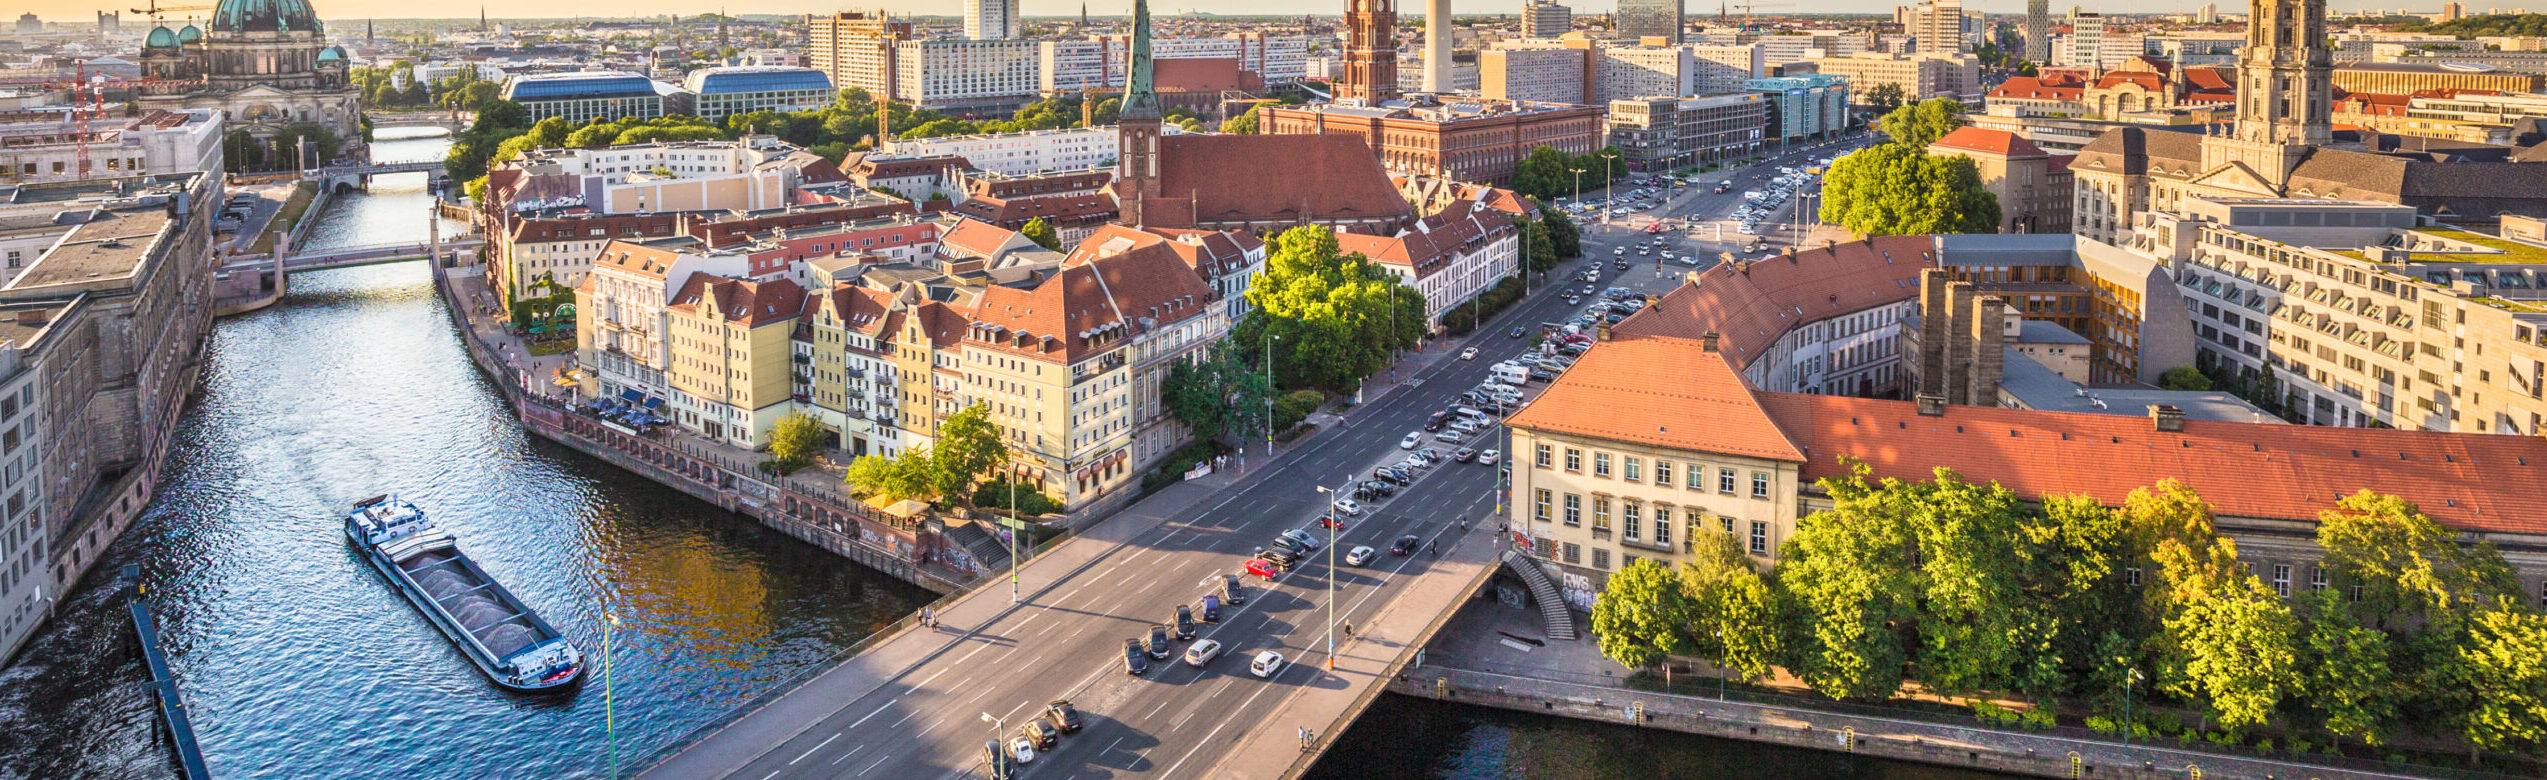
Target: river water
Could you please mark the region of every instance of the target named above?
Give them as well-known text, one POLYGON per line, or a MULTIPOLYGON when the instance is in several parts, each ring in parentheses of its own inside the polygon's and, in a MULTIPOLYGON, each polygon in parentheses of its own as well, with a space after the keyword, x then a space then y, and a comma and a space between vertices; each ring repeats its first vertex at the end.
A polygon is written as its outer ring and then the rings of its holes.
MULTIPOLYGON (((157 500, 58 607, 57 617, 0 676, 0 778, 166 778, 171 764, 124 610, 124 566, 138 567, 213 774, 225 778, 510 778, 607 777, 614 752, 629 765, 755 694, 820 665, 863 636, 923 604, 930 595, 608 465, 522 433, 470 365, 420 262, 301 274, 278 305, 216 324, 199 399, 184 421, 157 500), (348 549, 339 518, 354 499, 395 490, 427 510, 489 571, 587 651, 594 675, 576 693, 540 699, 501 694, 348 549), (608 597, 621 621, 611 636, 610 726, 606 724, 598 605, 608 597)), ((1385 696, 1320 769, 1324 777, 1975 777, 1926 768, 1385 696)), ((421 173, 378 178, 369 192, 346 196, 312 228, 311 248, 424 240, 431 201, 421 173)), ((383 131, 374 147, 377 160, 439 158, 449 139, 383 131)))

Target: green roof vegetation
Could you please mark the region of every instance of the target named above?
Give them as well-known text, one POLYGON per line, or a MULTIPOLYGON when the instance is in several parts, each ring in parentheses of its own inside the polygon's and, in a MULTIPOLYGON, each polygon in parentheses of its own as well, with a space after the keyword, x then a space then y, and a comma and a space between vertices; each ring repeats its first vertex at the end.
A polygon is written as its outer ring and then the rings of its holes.
POLYGON ((2537 313, 2547 313, 2547 302, 2514 300, 2495 297, 2480 297, 2469 299, 2476 302, 2511 311, 2537 313))
POLYGON ((2415 229, 2416 232, 2499 251, 2503 254, 2485 254, 2418 251, 2417 256, 2444 255, 2448 258, 2437 262, 2503 263, 2510 264, 2547 264, 2547 247, 2508 240, 2493 236, 2455 228, 2428 227, 2415 229))

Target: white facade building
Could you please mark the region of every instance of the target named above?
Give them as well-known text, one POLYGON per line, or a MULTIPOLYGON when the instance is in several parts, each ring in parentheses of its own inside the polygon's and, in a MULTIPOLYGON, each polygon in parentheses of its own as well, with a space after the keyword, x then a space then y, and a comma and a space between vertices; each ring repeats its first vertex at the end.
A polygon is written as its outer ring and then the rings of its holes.
POLYGON ((29 184, 214 170, 223 167, 222 114, 212 109, 154 110, 137 117, 92 120, 86 149, 89 168, 84 176, 80 168, 81 148, 71 110, 64 108, 19 112, 0 117, 0 183, 29 184))
POLYGON ((1030 40, 925 40, 894 42, 895 96, 929 109, 965 108, 1019 104, 1036 95, 1041 85, 1038 42, 1030 40))
POLYGON ((1112 126, 1095 127, 914 139, 895 139, 887 144, 887 153, 901 157, 961 156, 976 169, 1005 175, 1018 176, 1049 172, 1086 170, 1105 166, 1117 157, 1118 131, 1112 126))
MULTIPOLYGON (((1152 39, 1153 59, 1230 58, 1238 60, 1240 69, 1258 73, 1267 86, 1298 81, 1308 77, 1308 39, 1304 36, 1271 36, 1249 33, 1234 33, 1216 37, 1173 37, 1152 39)), ((1079 40, 1044 41, 1039 44, 1040 83, 1043 92, 1073 92, 1087 89, 1116 90, 1125 88, 1125 76, 1129 67, 1129 39, 1125 36, 1098 36, 1079 40)))

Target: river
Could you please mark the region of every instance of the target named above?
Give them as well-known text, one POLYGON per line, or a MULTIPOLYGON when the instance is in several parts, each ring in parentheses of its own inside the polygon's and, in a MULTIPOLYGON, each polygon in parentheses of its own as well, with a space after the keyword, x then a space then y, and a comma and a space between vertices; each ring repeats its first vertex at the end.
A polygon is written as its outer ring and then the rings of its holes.
MULTIPOLYGON (((213 774, 225 778, 536 778, 608 776, 614 750, 625 765, 732 709, 736 702, 819 666, 868 633, 922 605, 932 595, 521 431, 470 365, 420 262, 301 274, 278 305, 216 324, 198 402, 186 415, 157 500, 58 608, 57 617, 0 676, 0 778, 166 778, 171 763, 123 609, 123 567, 138 567, 213 774), (594 676, 573 694, 535 699, 499 693, 346 547, 339 522, 350 501, 394 490, 428 510, 481 564, 592 655, 594 676), (616 603, 609 686, 598 676, 603 648, 598 604, 616 603)), ((1964 778, 1929 768, 1385 696, 1320 769, 1325 777, 1626 776, 1964 778)), ((422 174, 398 174, 339 200, 310 234, 313 248, 425 239, 430 200, 422 174)), ((383 131, 374 153, 382 161, 440 157, 448 138, 383 131)))

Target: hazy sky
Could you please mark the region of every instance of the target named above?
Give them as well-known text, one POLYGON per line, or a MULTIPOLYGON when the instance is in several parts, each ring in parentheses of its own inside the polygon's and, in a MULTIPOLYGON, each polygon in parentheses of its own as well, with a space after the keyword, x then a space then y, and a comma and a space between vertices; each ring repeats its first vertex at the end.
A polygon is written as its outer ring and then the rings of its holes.
MULTIPOLYGON (((522 16, 527 10, 544 17, 686 14, 717 10, 720 0, 554 0, 532 3, 467 0, 310 0, 321 18, 339 22, 368 18, 475 18, 483 6, 491 17, 522 16)), ((881 7, 900 13, 960 14, 956 0, 745 0, 722 6, 730 13, 823 13, 881 7)), ((1225 14, 1337 14, 1344 8, 1344 0, 1155 0, 1153 13, 1179 13, 1189 9, 1225 14)), ((16 12, 32 11, 47 21, 75 22, 92 18, 97 11, 137 7, 132 0, 101 3, 94 0, 30 0, 16 12)), ((1846 13, 1888 13, 1898 2, 1887 0, 1825 0, 1796 3, 1776 10, 1791 12, 1846 13)), ((2203 0, 2140 0, 2126 4, 2058 0, 2054 5, 2064 9, 2073 4, 2117 10, 2113 5, 2125 5, 2132 12, 2188 11, 2201 5, 2203 0)), ((1077 0, 1023 0, 1026 15, 1075 15, 1081 6, 1077 0)), ((1523 0, 1472 0, 1456 7, 1458 13, 1513 13, 1523 5, 1523 0)), ((2023 0, 1968 0, 1965 7, 1997 13, 2021 13, 2023 0)), ((1130 9, 1130 0, 1092 0, 1087 7, 1092 14, 1124 14, 1130 9)), ((1614 9, 1616 0, 1580 0, 1566 3, 1580 13, 1604 13, 1614 9)), ((1687 0, 1691 16, 1712 16, 1717 4, 1703 0, 1687 0)), ((2329 4, 2347 11, 2371 4, 2360 0, 2329 4)), ((2438 9, 2441 0, 2420 0, 2404 7, 2438 9)), ((1402 14, 1420 8, 1420 0, 1399 0, 1402 14)), ((2217 3, 2225 10, 2243 10, 2244 2, 2229 0, 2217 3)), ((209 4, 217 0, 168 0, 173 5, 209 4)), ((209 15, 206 11, 171 13, 170 18, 209 15)), ((2471 12, 2481 12, 2491 1, 2469 2, 2471 12)), ((2529 0, 2513 0, 2506 8, 2529 0)))

